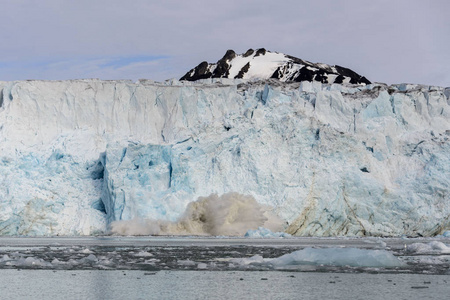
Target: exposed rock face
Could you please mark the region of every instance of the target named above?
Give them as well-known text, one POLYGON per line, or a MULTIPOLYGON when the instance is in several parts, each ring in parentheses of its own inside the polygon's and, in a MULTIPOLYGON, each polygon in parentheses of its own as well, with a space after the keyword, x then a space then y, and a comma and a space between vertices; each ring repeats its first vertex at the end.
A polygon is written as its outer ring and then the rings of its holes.
POLYGON ((249 49, 246 53, 238 55, 232 50, 228 50, 224 56, 216 63, 208 63, 204 61, 196 67, 185 74, 180 80, 194 81, 199 79, 216 78, 247 79, 267 79, 271 78, 286 82, 317 81, 323 83, 341 83, 364 84, 370 84, 369 80, 353 71, 347 68, 319 63, 313 63, 288 55, 275 52, 271 52, 262 48, 257 50, 249 49))

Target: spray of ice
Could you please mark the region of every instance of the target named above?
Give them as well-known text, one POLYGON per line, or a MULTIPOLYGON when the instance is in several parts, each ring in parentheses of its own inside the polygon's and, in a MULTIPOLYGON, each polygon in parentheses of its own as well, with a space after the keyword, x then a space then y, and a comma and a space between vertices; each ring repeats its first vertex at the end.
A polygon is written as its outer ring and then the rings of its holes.
POLYGON ((111 230, 113 234, 124 235, 210 235, 243 236, 248 230, 257 229, 260 225, 273 231, 283 231, 283 221, 271 212, 269 207, 259 204, 252 196, 231 192, 220 196, 213 194, 207 197, 199 197, 197 201, 189 203, 183 215, 175 222, 135 218, 131 220, 116 221, 111 223, 111 230))

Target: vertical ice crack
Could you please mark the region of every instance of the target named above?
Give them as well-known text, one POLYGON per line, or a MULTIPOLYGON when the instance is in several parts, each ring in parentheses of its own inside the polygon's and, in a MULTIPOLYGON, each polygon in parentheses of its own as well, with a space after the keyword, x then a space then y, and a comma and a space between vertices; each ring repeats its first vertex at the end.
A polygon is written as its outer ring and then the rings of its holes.
POLYGON ((131 93, 129 102, 130 108, 128 112, 128 124, 129 132, 132 133, 133 131, 131 126, 136 127, 135 123, 136 113, 137 109, 138 111, 138 103, 137 99, 135 95, 137 88, 137 86, 135 86, 131 93), (135 102, 136 110, 134 113, 132 113, 131 104, 132 106, 133 101, 135 102))
POLYGON ((361 228, 361 230, 364 236, 366 236, 366 232, 367 232, 364 226, 357 216, 355 211, 354 210, 350 205, 347 199, 345 192, 345 184, 342 188, 342 193, 344 202, 348 208, 351 213, 351 214, 356 220, 360 226, 361 228))
POLYGON ((169 182, 168 187, 171 188, 172 184, 172 177, 173 169, 172 164, 173 163, 169 162, 169 182))
POLYGON ((123 161, 125 157, 127 152, 127 148, 124 148, 121 155, 121 158, 120 158, 118 166, 120 166, 120 165, 123 161))
POLYGON ((119 220, 122 220, 123 211, 124 211, 126 204, 126 195, 124 189, 121 188, 120 190, 122 195, 122 202, 120 206, 119 207, 120 211, 120 215, 119 220))
MULTIPOLYGON (((305 206, 302 211, 300 215, 289 225, 285 232, 295 236, 299 233, 305 233, 304 231, 307 227, 307 226, 311 224, 314 219, 318 201, 317 202, 317 197, 315 194, 315 172, 313 172, 311 185, 310 190, 307 197, 305 206)), ((316 222, 320 227, 324 227, 317 221, 316 222)))
POLYGON ((390 100, 389 98, 391 105, 392 111, 394 115, 396 114, 394 101, 394 97, 392 96, 390 96, 390 100))

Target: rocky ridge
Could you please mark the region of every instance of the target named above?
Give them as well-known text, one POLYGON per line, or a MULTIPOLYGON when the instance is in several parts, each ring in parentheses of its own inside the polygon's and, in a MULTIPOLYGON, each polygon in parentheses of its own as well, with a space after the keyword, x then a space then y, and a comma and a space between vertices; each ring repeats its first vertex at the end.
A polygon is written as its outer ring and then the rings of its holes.
POLYGON ((261 48, 256 50, 250 49, 243 54, 237 54, 232 50, 228 50, 224 56, 215 63, 202 62, 196 67, 187 72, 180 80, 195 81, 200 79, 217 78, 244 79, 277 79, 282 82, 288 82, 315 81, 323 83, 333 83, 370 84, 371 82, 366 78, 347 68, 337 65, 333 66, 321 63, 312 63, 292 56, 270 51, 261 48))

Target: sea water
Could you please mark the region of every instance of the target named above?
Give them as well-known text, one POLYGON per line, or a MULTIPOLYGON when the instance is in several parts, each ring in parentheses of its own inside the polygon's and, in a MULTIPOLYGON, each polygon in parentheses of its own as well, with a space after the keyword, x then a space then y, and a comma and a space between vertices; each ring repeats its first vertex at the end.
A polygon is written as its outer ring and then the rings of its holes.
POLYGON ((104 271, 100 270, 21 270, 5 269, 0 271, 0 290, 2 299, 145 299, 446 299, 450 292, 450 275, 398 274, 336 273, 261 271, 256 272, 234 271, 164 271, 152 272, 129 270, 104 271))

